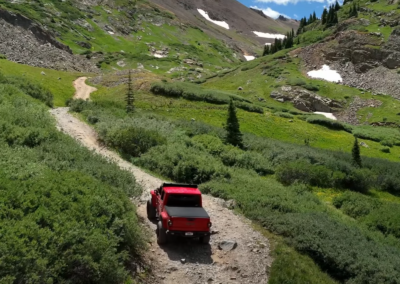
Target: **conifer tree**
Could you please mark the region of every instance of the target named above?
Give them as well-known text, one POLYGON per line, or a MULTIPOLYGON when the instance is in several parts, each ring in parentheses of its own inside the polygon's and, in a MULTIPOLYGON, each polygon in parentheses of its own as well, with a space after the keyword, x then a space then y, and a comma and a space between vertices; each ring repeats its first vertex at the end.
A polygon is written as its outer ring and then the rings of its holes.
POLYGON ((128 85, 128 89, 125 100, 126 102, 126 112, 128 113, 132 113, 134 110, 134 98, 133 87, 131 70, 129 70, 128 85))
POLYGON ((270 45, 265 45, 264 47, 263 56, 265 56, 269 54, 270 54, 270 45))
POLYGON ((337 0, 335 6, 335 11, 339 11, 341 7, 340 6, 337 0))
POLYGON ((228 144, 241 148, 243 148, 242 132, 241 134, 240 129, 239 121, 236 114, 236 109, 232 99, 229 104, 228 111, 227 123, 226 124, 225 129, 227 132, 225 139, 225 143, 228 144))
POLYGON ((317 21, 317 17, 315 11, 313 13, 313 22, 317 21))
POLYGON ((327 20, 328 12, 326 8, 324 8, 321 18, 321 21, 324 26, 327 22, 327 20))
POLYGON ((354 165, 355 165, 361 168, 362 166, 362 162, 360 152, 360 148, 358 142, 358 140, 355 136, 354 146, 353 144, 352 153, 352 157, 354 165))

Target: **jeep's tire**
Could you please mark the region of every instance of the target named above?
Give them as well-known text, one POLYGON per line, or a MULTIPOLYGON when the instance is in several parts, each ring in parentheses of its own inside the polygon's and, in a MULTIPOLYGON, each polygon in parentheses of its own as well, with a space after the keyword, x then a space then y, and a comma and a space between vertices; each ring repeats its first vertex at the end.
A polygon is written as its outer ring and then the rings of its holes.
POLYGON ((166 230, 167 229, 163 228, 162 223, 160 220, 157 225, 157 243, 160 245, 166 244, 167 242, 167 235, 166 230))
POLYGON ((201 242, 199 243, 205 244, 209 244, 210 240, 210 235, 207 236, 201 237, 200 237, 199 241, 201 242))
POLYGON ((156 218, 156 210, 154 206, 152 204, 151 199, 147 201, 147 215, 148 219, 152 220, 156 218))

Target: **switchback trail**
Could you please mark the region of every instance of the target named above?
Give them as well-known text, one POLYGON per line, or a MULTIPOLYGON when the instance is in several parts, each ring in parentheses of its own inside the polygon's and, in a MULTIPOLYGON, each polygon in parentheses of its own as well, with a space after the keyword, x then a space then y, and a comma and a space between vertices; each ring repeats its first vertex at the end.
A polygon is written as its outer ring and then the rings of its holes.
POLYGON ((211 237, 210 245, 199 244, 197 240, 183 239, 176 239, 161 247, 157 244, 155 231, 157 226, 148 220, 146 214, 146 202, 150 195, 149 192, 162 184, 162 180, 154 177, 121 158, 118 154, 103 147, 97 142, 97 134, 90 126, 79 120, 69 113, 67 108, 58 108, 50 111, 57 121, 57 128, 79 141, 83 145, 110 160, 118 164, 121 168, 131 172, 144 190, 138 205, 138 213, 142 220, 151 230, 148 249, 144 258, 152 265, 154 275, 151 275, 150 283, 180 284, 229 283, 268 283, 268 271, 272 261, 269 255, 269 241, 263 236, 252 228, 250 221, 226 208, 223 200, 204 195, 203 205, 209 214, 213 223, 212 229, 214 233, 211 237), (237 247, 229 252, 218 249, 219 242, 230 240, 237 242, 237 247))
POLYGON ((73 84, 76 91, 74 97, 74 99, 81 99, 86 100, 90 98, 90 94, 93 92, 97 91, 97 89, 93 87, 89 86, 85 83, 87 79, 87 77, 81 77, 76 80, 75 80, 73 84))

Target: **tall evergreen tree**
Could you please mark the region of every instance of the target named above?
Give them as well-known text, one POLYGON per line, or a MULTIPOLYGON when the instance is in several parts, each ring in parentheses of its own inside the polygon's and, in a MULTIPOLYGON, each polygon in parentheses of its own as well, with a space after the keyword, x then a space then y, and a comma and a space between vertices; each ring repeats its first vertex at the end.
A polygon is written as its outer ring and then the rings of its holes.
POLYGON ((263 56, 265 56, 269 54, 270 54, 270 45, 265 45, 264 47, 263 56))
POLYGON ((315 11, 313 13, 313 22, 317 21, 317 17, 315 11))
POLYGON ((327 22, 327 20, 328 12, 326 8, 324 8, 321 18, 321 21, 324 26, 327 22))
POLYGON ((339 1, 336 1, 335 6, 335 11, 339 11, 340 9, 341 8, 339 3, 337 2, 339 1))
POLYGON ((352 153, 352 157, 354 165, 355 165, 361 168, 362 166, 362 162, 361 158, 360 149, 358 141, 358 140, 355 136, 354 146, 353 144, 352 153))
POLYGON ((230 144, 237 147, 243 148, 242 132, 241 134, 240 129, 239 121, 237 117, 235 105, 234 104, 232 99, 229 104, 228 111, 227 123, 226 124, 225 129, 227 132, 225 139, 225 144, 230 144))
POLYGON ((132 74, 130 69, 129 71, 128 84, 128 88, 125 100, 126 102, 126 112, 128 113, 132 113, 134 110, 134 95, 133 91, 132 74))

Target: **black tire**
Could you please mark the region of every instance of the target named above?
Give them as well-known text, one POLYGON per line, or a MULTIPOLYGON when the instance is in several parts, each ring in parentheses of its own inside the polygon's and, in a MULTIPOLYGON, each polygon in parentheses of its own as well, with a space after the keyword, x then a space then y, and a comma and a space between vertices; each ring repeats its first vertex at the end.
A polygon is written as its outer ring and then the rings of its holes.
POLYGON ((157 225, 157 241, 159 245, 162 245, 167 243, 167 235, 166 230, 167 229, 163 228, 162 223, 160 220, 157 225))
POLYGON ((207 236, 201 237, 200 237, 199 241, 201 242, 199 243, 205 244, 209 244, 210 240, 210 235, 207 236))
POLYGON ((153 207, 151 200, 152 199, 148 200, 147 205, 147 213, 148 219, 152 220, 156 218, 156 211, 155 207, 153 207))

